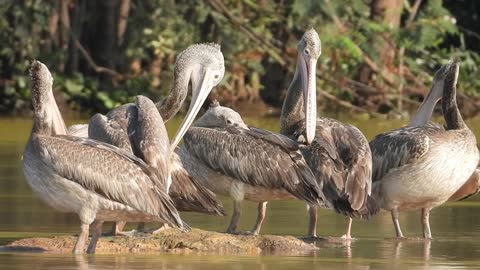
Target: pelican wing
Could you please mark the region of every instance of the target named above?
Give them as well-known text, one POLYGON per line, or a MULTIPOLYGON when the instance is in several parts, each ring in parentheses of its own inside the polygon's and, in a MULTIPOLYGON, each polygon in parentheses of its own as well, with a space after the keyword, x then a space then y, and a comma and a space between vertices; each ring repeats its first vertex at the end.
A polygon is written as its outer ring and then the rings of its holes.
POLYGON ((179 211, 196 212, 214 215, 220 215, 224 216, 225 214, 222 203, 218 201, 215 194, 205 187, 193 177, 184 169, 179 157, 177 153, 172 153, 172 184, 169 191, 170 196, 174 202, 175 206, 179 211))
POLYGON ((76 124, 78 125, 73 125, 68 128, 68 135, 73 136, 79 137, 88 138, 88 124, 76 124))
POLYGON ((372 152, 373 166, 373 182, 379 181, 392 170, 413 163, 424 156, 429 151, 430 141, 429 135, 433 133, 443 131, 443 127, 430 125, 432 126, 418 127, 407 127, 377 135, 370 143, 370 147, 372 152))
POLYGON ((316 136, 314 142, 310 145, 303 146, 302 151, 310 167, 314 173, 318 181, 323 184, 323 191, 335 210, 340 213, 353 217, 368 217, 378 211, 378 206, 370 195, 371 194, 372 172, 372 165, 371 152, 366 138, 357 128, 351 125, 341 123, 333 119, 325 118, 318 118, 317 123, 316 136))
POLYGON ((89 139, 69 136, 38 136, 39 143, 42 149, 42 161, 46 163, 59 175, 80 185, 84 188, 106 198, 129 206, 139 211, 160 217, 164 221, 181 228, 183 224, 170 197, 157 187, 154 180, 156 176, 150 167, 134 156, 114 146, 101 142, 89 139))
POLYGON ((312 173, 302 156, 295 142, 284 136, 267 131, 253 128, 249 130, 240 128, 215 129, 195 127, 189 130, 184 138, 184 144, 188 152, 204 163, 213 170, 225 174, 249 185, 286 190, 296 197, 311 203, 323 203, 323 194, 312 173))
POLYGON ((119 123, 116 119, 110 119, 103 115, 98 113, 90 118, 88 129, 88 137, 95 140, 104 142, 118 147, 132 154, 132 149, 131 145, 126 128, 119 123))

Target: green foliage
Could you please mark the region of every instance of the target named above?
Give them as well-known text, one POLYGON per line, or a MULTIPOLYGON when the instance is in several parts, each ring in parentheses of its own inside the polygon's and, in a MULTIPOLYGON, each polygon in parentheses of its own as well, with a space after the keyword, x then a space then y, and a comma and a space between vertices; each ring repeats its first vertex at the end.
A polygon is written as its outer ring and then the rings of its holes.
POLYGON ((0 112, 11 111, 25 107, 28 103, 29 92, 27 88, 27 82, 26 71, 29 63, 29 59, 38 54, 41 44, 37 38, 44 34, 45 27, 47 23, 45 19, 48 12, 48 6, 39 1, 27 0, 16 4, 10 1, 0 1, 0 14, 8 14, 11 16, 0 16, 0 42, 1 46, 0 53, 0 112))
MULTIPOLYGON (((417 74, 427 84, 434 69, 455 55, 462 60, 460 79, 463 88, 468 94, 477 95, 480 88, 479 54, 466 48, 452 46, 451 40, 462 40, 463 34, 458 28, 451 14, 442 4, 441 0, 424 1, 415 19, 410 25, 404 26, 410 7, 404 8, 401 28, 393 28, 385 23, 371 20, 370 14, 372 1, 354 0, 343 1, 321 0, 263 1, 241 0, 212 1, 222 3, 233 19, 234 23, 207 1, 198 1, 194 4, 187 0, 169 1, 159 0, 132 0, 124 42, 118 46, 118 60, 113 68, 124 76, 120 78, 96 73, 81 54, 77 69, 66 72, 65 67, 69 62, 72 43, 63 44, 49 32, 49 23, 54 10, 60 6, 57 1, 24 0, 20 1, 1 1, 0 32, 0 112, 8 113, 29 107, 29 98, 27 68, 30 59, 37 58, 48 64, 55 73, 55 87, 61 91, 72 108, 102 112, 131 100, 136 94, 145 94, 157 99, 168 91, 172 78, 173 64, 177 53, 191 44, 199 42, 216 42, 221 43, 226 62, 226 75, 220 87, 236 96, 241 90, 235 88, 233 82, 244 75, 244 87, 257 91, 279 91, 261 85, 266 65, 284 60, 290 68, 295 64, 292 52, 305 29, 312 26, 318 31, 322 40, 322 55, 319 60, 320 73, 323 79, 319 85, 343 100, 354 101, 356 95, 330 82, 355 77, 366 55, 382 67, 377 41, 386 35, 394 45, 392 50, 405 49, 404 63, 413 74, 417 74), (244 25, 257 36, 252 38, 236 24, 244 25), (137 63, 140 67, 134 70, 131 63, 137 63)), ((93 20, 96 10, 88 10, 88 16, 84 15, 83 21, 93 20)), ((281 77, 285 89, 293 75, 281 77)), ((91 53, 96 48, 85 40, 84 47, 91 53)), ((74 20, 74 10, 70 8, 70 20, 74 20)), ((88 33, 96 29, 89 28, 82 31, 88 33)), ((393 65, 397 65, 398 59, 394 58, 393 65)), ((73 1, 75 6, 83 1, 73 1)))

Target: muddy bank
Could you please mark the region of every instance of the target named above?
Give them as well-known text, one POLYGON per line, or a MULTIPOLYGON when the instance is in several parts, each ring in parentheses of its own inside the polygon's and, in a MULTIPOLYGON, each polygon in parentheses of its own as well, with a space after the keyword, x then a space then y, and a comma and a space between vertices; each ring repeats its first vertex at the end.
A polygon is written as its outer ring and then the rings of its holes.
MULTIPOLYGON (((187 233, 183 233, 170 229, 155 235, 139 233, 134 236, 125 237, 121 236, 115 237, 102 237, 99 241, 96 251, 97 254, 128 253, 154 253, 159 252, 182 253, 239 254, 247 254, 251 255, 260 254, 289 254, 293 255, 311 252, 317 249, 313 244, 306 243, 299 239, 292 236, 260 235, 261 236, 239 235, 232 235, 223 233, 213 232, 195 229, 187 233)), ((70 253, 76 240, 76 236, 59 236, 52 238, 28 238, 15 241, 0 248, 0 251, 21 251, 42 252, 65 253, 70 253)))

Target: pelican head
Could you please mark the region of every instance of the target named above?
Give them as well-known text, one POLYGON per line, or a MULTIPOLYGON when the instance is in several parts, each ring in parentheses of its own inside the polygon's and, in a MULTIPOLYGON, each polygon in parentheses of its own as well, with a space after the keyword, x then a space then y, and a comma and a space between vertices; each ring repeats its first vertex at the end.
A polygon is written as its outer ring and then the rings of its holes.
POLYGON ((455 77, 456 75, 455 81, 457 80, 458 74, 458 60, 455 59, 450 61, 435 72, 433 79, 433 82, 431 90, 433 96, 432 97, 435 101, 439 101, 442 97, 444 87, 447 77, 447 75, 452 74, 456 74, 455 77))
POLYGON ((429 121, 432 115, 435 106, 439 100, 443 98, 447 77, 450 74, 456 74, 456 64, 454 61, 450 61, 449 63, 442 66, 435 72, 433 79, 431 88, 427 95, 424 99, 422 103, 419 107, 414 117, 410 120, 409 126, 422 126, 426 125, 429 121))
POLYGON ((304 107, 306 130, 306 138, 308 145, 312 142, 315 136, 316 122, 316 65, 318 57, 321 55, 321 41, 316 31, 312 28, 305 32, 302 38, 297 45, 298 54, 297 59, 297 68, 301 81, 301 86, 303 91, 304 107))
MULTIPOLYGON (((175 70, 178 73, 186 74, 192 91, 192 97, 189 109, 172 143, 171 149, 175 149, 178 144, 198 113, 202 105, 208 96, 213 87, 219 84, 223 78, 225 70, 224 63, 224 58, 219 45, 211 43, 204 44, 196 44, 189 47, 179 54, 177 58, 175 70)), ((175 74, 176 76, 180 74, 175 74)))
POLYGON ((457 83, 458 79, 459 72, 460 60, 456 58, 452 59, 452 61, 451 59, 447 65, 445 65, 444 80, 446 85, 451 87, 455 87, 457 83))
POLYGON ((248 127, 243 121, 240 115, 234 110, 227 107, 220 106, 219 101, 214 101, 209 108, 205 113, 194 125, 198 127, 221 128, 225 128, 231 126, 239 127, 243 128, 248 129, 248 127))
POLYGON ((48 130, 49 134, 66 134, 67 130, 64 122, 54 98, 52 90, 53 78, 47 67, 39 61, 33 60, 31 63, 29 71, 30 75, 31 87, 32 103, 35 114, 35 121, 38 129, 48 130))

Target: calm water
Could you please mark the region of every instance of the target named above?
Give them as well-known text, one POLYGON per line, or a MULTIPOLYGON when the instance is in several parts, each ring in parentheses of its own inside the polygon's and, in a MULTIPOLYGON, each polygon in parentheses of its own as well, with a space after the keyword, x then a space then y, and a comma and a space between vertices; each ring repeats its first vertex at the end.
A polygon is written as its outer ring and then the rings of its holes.
MULTIPOLYGON (((407 268, 420 269, 430 268, 441 269, 463 269, 480 268, 480 201, 476 197, 467 201, 448 204, 431 212, 431 220, 432 229, 435 239, 430 243, 419 241, 407 241, 399 242, 392 239, 394 232, 389 213, 382 212, 368 221, 356 221, 353 226, 353 235, 359 239, 349 244, 319 244, 320 250, 313 254, 291 257, 281 256, 209 256, 160 254, 156 255, 88 255, 76 256, 68 254, 8 253, 0 253, 0 269, 143 269, 147 268, 160 269, 221 269, 232 268, 240 270, 245 269, 319 269, 325 267, 329 269, 367 269, 392 268, 403 269, 407 268)), ((49 236, 78 233, 79 224, 76 215, 57 213, 37 199, 25 182, 21 169, 20 158, 31 127, 30 119, 0 119, 0 246, 16 239, 35 236, 49 236)), ((262 233, 285 234, 300 236, 306 232, 307 224, 307 215, 304 204, 296 201, 270 203, 262 233)), ((338 236, 343 235, 346 219, 327 210, 320 210, 318 230, 320 235, 338 236)), ((209 230, 223 231, 228 223, 230 217, 214 217, 195 214, 183 214, 184 219, 192 226, 209 230)), ((358 126, 370 139, 377 133, 401 126, 403 121, 367 120, 343 119, 358 126)), ((421 236, 419 212, 401 213, 401 223, 405 234, 409 236, 421 236)), ((255 204, 245 201, 240 230, 249 230, 255 220, 255 204)), ((246 119, 249 124, 273 130, 278 130, 278 119, 265 119, 258 120, 246 119)), ((468 121, 478 136, 480 134, 480 120, 468 121)), ((168 126, 169 131, 174 131, 180 121, 171 121, 168 126)), ((231 212, 231 202, 227 199, 223 199, 226 210, 231 212)))

